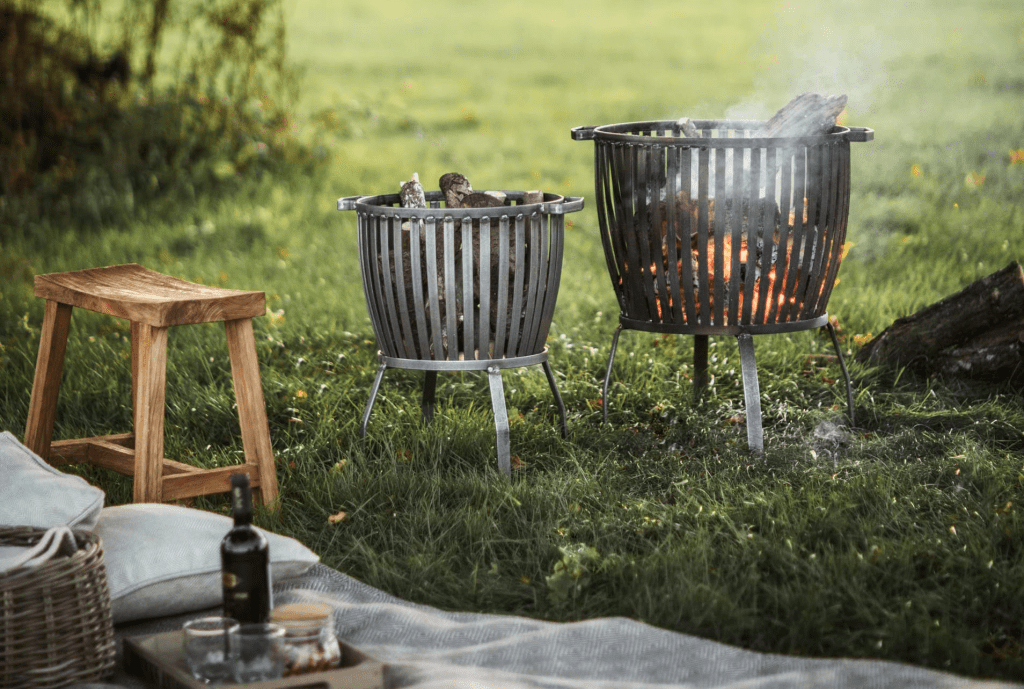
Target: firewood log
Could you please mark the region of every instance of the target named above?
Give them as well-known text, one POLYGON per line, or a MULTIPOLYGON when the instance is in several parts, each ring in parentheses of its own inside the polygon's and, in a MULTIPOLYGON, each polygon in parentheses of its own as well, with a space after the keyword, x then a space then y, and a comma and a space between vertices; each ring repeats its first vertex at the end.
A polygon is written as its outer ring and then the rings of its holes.
POLYGON ((677 124, 680 128, 682 135, 687 138, 700 138, 700 132, 689 118, 685 117, 678 120, 677 124))
POLYGON ((498 197, 494 192, 473 192, 464 196, 461 200, 460 208, 479 208, 498 207, 504 205, 504 199, 498 197))
POLYGON ((811 93, 804 93, 797 96, 770 118, 765 124, 765 135, 771 137, 784 137, 817 136, 829 133, 836 123, 836 119, 846 106, 847 99, 845 95, 827 97, 811 93))
POLYGON ((943 375, 1001 382, 1005 381, 1024 382, 1024 321, 1016 321, 983 333, 960 346, 940 352, 935 359, 934 370, 943 375))
POLYGON ((1020 358, 1022 335, 1024 328, 1024 270, 1018 262, 1013 262, 1005 268, 974 282, 962 290, 911 315, 898 319, 865 345, 856 356, 857 361, 905 366, 922 373, 938 372, 975 378, 998 377, 1015 366, 1019 369, 1024 363, 1020 358), (1019 363, 1013 364, 1015 352, 1019 363))
POLYGON ((462 207, 462 200, 467 195, 473 193, 472 187, 468 179, 460 173, 454 172, 450 172, 441 176, 439 180, 439 188, 444 195, 446 202, 448 208, 458 208, 462 207))
POLYGON ((418 173, 413 173, 411 181, 401 183, 400 196, 400 202, 402 207, 407 208, 427 208, 424 190, 419 181, 418 173))

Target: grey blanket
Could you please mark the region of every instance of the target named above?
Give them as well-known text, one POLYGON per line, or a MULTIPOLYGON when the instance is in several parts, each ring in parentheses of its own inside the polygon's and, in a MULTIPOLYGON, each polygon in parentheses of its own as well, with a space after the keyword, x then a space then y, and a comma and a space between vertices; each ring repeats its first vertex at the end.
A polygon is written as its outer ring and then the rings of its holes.
MULTIPOLYGON (((857 688, 888 689, 973 687, 991 689, 1024 685, 979 681, 898 663, 848 659, 813 659, 752 652, 707 640, 664 630, 624 618, 604 618, 574 623, 554 623, 513 616, 448 612, 404 601, 322 565, 317 565, 304 576, 275 583, 275 604, 308 601, 325 602, 334 608, 338 635, 371 656, 389 664, 392 686, 422 689, 496 687, 515 689, 541 689, 573 687, 584 689, 665 688, 763 689, 787 687, 857 688)), ((119 638, 177 629, 187 619, 211 613, 204 611, 188 615, 150 620, 118 627, 119 638)), ((109 682, 118 687, 145 688, 146 684, 120 670, 109 682)), ((96 689, 111 685, 79 685, 96 689)))

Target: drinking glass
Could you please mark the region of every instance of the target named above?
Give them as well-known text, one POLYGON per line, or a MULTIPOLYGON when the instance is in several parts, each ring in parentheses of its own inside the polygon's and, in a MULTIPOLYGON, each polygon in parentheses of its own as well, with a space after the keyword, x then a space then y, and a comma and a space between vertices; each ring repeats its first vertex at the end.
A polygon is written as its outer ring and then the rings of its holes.
POLYGON ((231 647, 234 654, 232 666, 233 680, 238 683, 254 682, 281 678, 283 673, 285 649, 284 643, 285 629, 277 624, 267 623, 246 623, 230 630, 231 647))
POLYGON ((211 616, 189 621, 183 627, 184 634, 183 641, 186 664, 194 677, 205 682, 212 683, 229 681, 232 676, 233 649, 230 640, 231 631, 238 629, 240 623, 229 617, 211 616))

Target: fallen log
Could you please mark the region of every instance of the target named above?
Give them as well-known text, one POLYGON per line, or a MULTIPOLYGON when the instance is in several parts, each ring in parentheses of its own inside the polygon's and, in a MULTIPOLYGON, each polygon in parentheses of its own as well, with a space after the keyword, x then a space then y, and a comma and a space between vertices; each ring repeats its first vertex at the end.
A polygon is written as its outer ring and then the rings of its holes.
POLYGON ((857 361, 908 367, 921 373, 936 373, 989 380, 1024 379, 1024 270, 1018 262, 1013 262, 1005 268, 978 280, 962 290, 911 315, 898 319, 864 346, 856 356, 857 361))
POLYGON ((1011 323, 1003 327, 985 333, 961 346, 942 352, 936 357, 934 370, 942 375, 994 381, 1024 381, 1024 321, 1011 323))

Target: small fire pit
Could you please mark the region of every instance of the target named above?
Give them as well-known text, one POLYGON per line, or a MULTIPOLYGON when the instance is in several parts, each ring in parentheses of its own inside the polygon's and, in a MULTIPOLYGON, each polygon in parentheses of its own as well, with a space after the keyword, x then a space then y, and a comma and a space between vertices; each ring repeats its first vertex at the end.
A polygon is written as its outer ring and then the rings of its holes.
POLYGON ((764 452, 759 390, 752 336, 824 327, 828 330, 844 374, 850 418, 854 422, 851 383, 826 307, 843 256, 850 195, 850 141, 872 141, 871 129, 835 126, 829 133, 811 136, 766 136, 763 120, 686 120, 648 121, 572 129, 573 139, 595 141, 595 185, 600 228, 607 265, 620 308, 620 321, 614 335, 603 389, 604 417, 607 421, 608 387, 619 337, 623 329, 695 335, 696 392, 699 396, 707 381, 708 336, 729 334, 738 338, 746 409, 748 445, 754 452, 764 452))
POLYGON ((510 476, 509 429, 501 376, 502 369, 541 364, 560 412, 563 437, 567 434, 565 410, 548 359, 545 343, 557 299, 563 252, 564 214, 582 209, 583 198, 505 190, 503 205, 484 208, 446 208, 442 192, 425 192, 426 208, 402 207, 400 194, 343 198, 338 201, 338 210, 356 210, 360 267, 369 314, 380 352, 380 364, 362 420, 361 433, 365 437, 369 417, 386 368, 391 367, 425 371, 422 414, 428 423, 433 415, 437 371, 487 371, 497 436, 498 466, 510 476))

